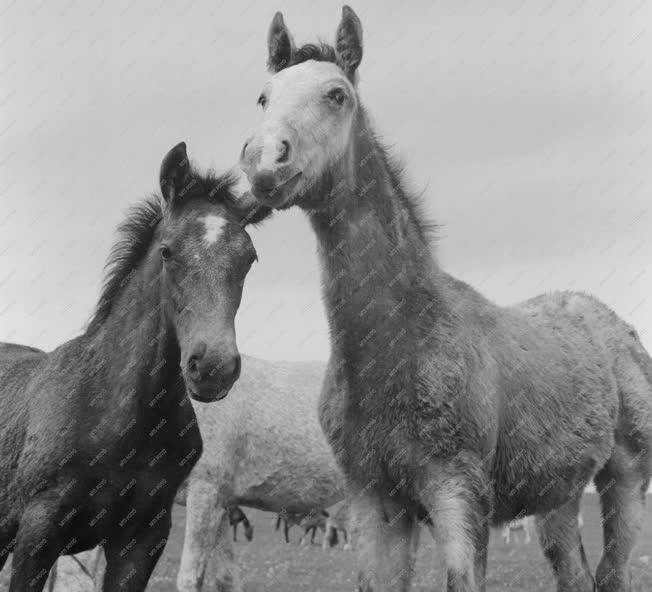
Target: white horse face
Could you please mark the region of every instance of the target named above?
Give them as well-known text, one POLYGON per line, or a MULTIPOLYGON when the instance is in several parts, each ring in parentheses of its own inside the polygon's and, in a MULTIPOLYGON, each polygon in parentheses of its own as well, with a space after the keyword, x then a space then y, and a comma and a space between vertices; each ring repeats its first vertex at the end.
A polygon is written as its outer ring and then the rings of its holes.
POLYGON ((285 208, 296 203, 305 207, 313 207, 301 198, 318 185, 331 165, 338 163, 352 154, 352 132, 359 103, 354 83, 356 70, 362 58, 362 29, 359 19, 350 8, 344 7, 340 24, 337 30, 335 47, 307 45, 297 51, 281 14, 277 13, 272 22, 268 36, 269 68, 272 75, 265 85, 258 101, 263 110, 262 120, 255 132, 245 143, 241 153, 240 164, 251 183, 253 196, 261 203, 276 208, 285 208))
POLYGON ((356 91, 339 66, 333 63, 310 60, 275 73, 265 85, 258 101, 263 110, 262 122, 252 137, 245 143, 241 156, 241 167, 251 183, 254 196, 262 203, 277 208, 287 207, 295 202, 299 196, 320 180, 329 166, 345 157, 350 146, 352 123, 358 104, 356 91))

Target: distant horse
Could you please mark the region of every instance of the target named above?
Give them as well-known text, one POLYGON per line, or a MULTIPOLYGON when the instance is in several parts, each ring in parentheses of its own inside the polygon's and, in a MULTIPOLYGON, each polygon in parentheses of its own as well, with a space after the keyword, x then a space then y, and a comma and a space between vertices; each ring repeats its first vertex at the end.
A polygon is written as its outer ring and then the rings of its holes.
MULTIPOLYGON (((350 503, 346 500, 333 512, 331 512, 326 520, 325 529, 325 535, 321 545, 324 550, 337 545, 339 541, 339 535, 341 534, 344 541, 344 550, 350 550, 352 547, 352 536, 356 531, 355 521, 351 511, 350 503)), ((434 526, 430 515, 426 512, 420 511, 417 517, 417 521, 420 526, 426 527, 434 539, 434 526)))
POLYGON ((202 443, 194 411, 184 388, 198 401, 211 402, 225 397, 240 373, 240 359, 235 341, 234 318, 240 302, 242 284, 256 253, 242 224, 249 212, 238 208, 232 190, 235 180, 230 176, 200 175, 190 167, 183 142, 168 152, 159 170, 162 199, 152 197, 135 208, 119 228, 120 240, 113 249, 101 298, 86 332, 49 353, 11 344, 0 345, 0 569, 13 551, 10 591, 42 590, 51 567, 60 555, 74 554, 102 544, 107 560, 104 590, 144 591, 151 573, 163 550, 170 529, 171 509, 175 493, 201 455, 202 443))
POLYGON ((284 510, 277 514, 275 529, 277 532, 283 524, 284 539, 286 543, 290 543, 289 531, 294 525, 302 527, 304 532, 299 541, 303 543, 308 532, 312 530, 311 542, 313 542, 317 527, 323 531, 325 528, 325 520, 328 514, 325 510, 313 508, 308 512, 289 512, 284 510))
MULTIPOLYGON (((515 533, 521 531, 524 533, 524 544, 529 544, 531 540, 531 533, 530 535, 532 518, 531 516, 527 516, 511 521, 503 525, 501 535, 506 545, 511 543, 511 532, 515 533)), ((577 526, 578 530, 582 530, 584 523, 581 512, 577 516, 577 526)), ((517 536, 514 537, 517 543, 518 541, 517 536)))
POLYGON ((326 532, 321 546, 324 550, 337 545, 339 541, 339 535, 341 532, 344 542, 344 550, 349 550, 351 546, 349 538, 349 533, 351 529, 351 521, 350 508, 349 504, 345 502, 339 506, 337 510, 330 514, 326 522, 325 528, 326 532))
POLYGON ((361 590, 407 590, 410 586, 419 511, 430 513, 446 566, 449 592, 484 590, 489 523, 503 523, 521 515, 539 514, 540 541, 557 577, 559 590, 593 591, 594 581, 584 557, 576 519, 583 487, 594 477, 603 507, 605 544, 596 579, 599 592, 625 591, 629 588, 629 561, 643 515, 644 495, 652 473, 652 361, 633 329, 602 303, 586 294, 567 292, 545 295, 512 307, 498 307, 466 284, 443 272, 432 257, 428 228, 400 175, 377 138, 356 86, 357 70, 362 58, 362 26, 352 9, 344 7, 334 47, 324 44, 296 47, 280 13, 274 17, 268 36, 268 78, 258 99, 263 112, 260 125, 242 148, 240 161, 258 202, 281 210, 296 205, 306 211, 317 238, 324 299, 331 337, 331 355, 320 408, 321 423, 346 476, 360 533, 358 547, 361 590))
POLYGON ((304 531, 299 541, 299 544, 305 544, 309 533, 310 535, 310 544, 314 544, 314 540, 316 535, 317 530, 319 530, 325 534, 327 521, 330 515, 328 511, 324 509, 315 509, 304 517, 300 524, 304 531))
POLYGON ((253 538, 253 527, 242 509, 237 506, 233 506, 228 509, 228 516, 229 524, 233 529, 233 541, 237 543, 237 533, 238 525, 242 523, 247 541, 251 542, 253 538))
POLYGON ((243 356, 243 373, 229 397, 217 406, 195 406, 206 451, 188 480, 185 541, 177 582, 178 589, 183 592, 206 590, 239 590, 242 584, 240 566, 236 559, 224 508, 233 505, 255 508, 276 513, 284 512, 306 514, 316 507, 328 507, 344 497, 344 480, 318 422, 317 409, 320 386, 323 379, 323 364, 309 362, 274 362, 243 356), (215 566, 216 581, 209 582, 207 574, 212 572, 211 565, 215 566))
POLYGON ((289 533, 292 527, 301 525, 307 513, 303 512, 290 512, 284 509, 277 514, 275 529, 277 532, 283 525, 283 533, 285 542, 290 543, 289 533))
MULTIPOLYGON (((525 516, 525 517, 510 521, 503 526, 501 534, 505 544, 510 544, 511 538, 511 533, 514 532, 522 531, 524 535, 524 544, 529 544, 531 540, 530 530, 532 518, 529 516, 525 516)), ((518 540, 515 535, 514 539, 518 542, 518 540)))

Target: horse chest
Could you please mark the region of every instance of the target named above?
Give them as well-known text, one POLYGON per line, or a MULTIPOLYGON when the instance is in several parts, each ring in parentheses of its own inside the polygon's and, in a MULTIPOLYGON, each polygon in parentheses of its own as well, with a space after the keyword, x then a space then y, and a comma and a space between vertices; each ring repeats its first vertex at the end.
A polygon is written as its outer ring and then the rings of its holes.
POLYGON ((411 397, 392 397, 368 391, 366 400, 360 400, 353 386, 332 363, 327 371, 320 404, 320 423, 339 465, 352 481, 367 481, 376 477, 380 474, 392 473, 392 480, 398 482, 409 478, 419 454, 415 444, 418 427, 406 411, 413 401, 411 397))
POLYGON ((145 437, 126 437, 117 442, 112 438, 110 442, 100 440, 62 474, 58 475, 58 483, 68 483, 63 489, 57 485, 62 502, 62 514, 70 517, 70 524, 77 543, 75 551, 92 547, 115 534, 148 522, 170 512, 175 494, 201 454, 201 437, 196 423, 185 421, 192 418, 184 417, 182 421, 166 421, 156 432, 151 427, 144 433, 145 437))

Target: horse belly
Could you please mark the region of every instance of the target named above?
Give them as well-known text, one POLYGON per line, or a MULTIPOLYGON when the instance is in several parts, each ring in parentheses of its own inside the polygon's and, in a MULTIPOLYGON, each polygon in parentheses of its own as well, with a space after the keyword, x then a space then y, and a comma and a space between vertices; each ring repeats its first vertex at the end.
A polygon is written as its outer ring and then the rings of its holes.
POLYGON ((497 523, 513 519, 519 516, 544 513, 560 506, 583 490, 598 470, 606 463, 612 452, 614 444, 614 423, 610 413, 592 415, 589 420, 581 415, 573 418, 576 423, 569 424, 561 417, 546 427, 544 437, 537 437, 539 420, 533 417, 523 419, 520 428, 502 432, 499 436, 492 478, 494 489, 494 510, 497 523))

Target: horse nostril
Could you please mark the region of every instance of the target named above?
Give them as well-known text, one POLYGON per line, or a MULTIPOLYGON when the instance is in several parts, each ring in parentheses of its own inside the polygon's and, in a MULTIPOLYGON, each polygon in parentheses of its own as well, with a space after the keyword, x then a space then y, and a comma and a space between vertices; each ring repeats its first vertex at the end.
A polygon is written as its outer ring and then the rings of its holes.
POLYGON ((200 363, 204 357, 207 347, 205 342, 201 341, 195 345, 191 354, 188 359, 187 364, 187 368, 193 379, 197 380, 197 379, 201 378, 200 363))
POLYGON ((242 159, 240 160, 244 160, 247 147, 248 147, 248 142, 245 142, 242 149, 240 157, 242 159))
POLYGON ((289 160, 290 152, 290 145, 288 141, 284 140, 281 143, 281 148, 280 153, 276 160, 277 163, 284 163, 289 160))

